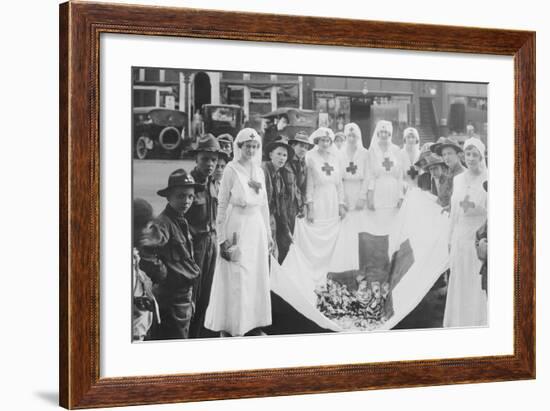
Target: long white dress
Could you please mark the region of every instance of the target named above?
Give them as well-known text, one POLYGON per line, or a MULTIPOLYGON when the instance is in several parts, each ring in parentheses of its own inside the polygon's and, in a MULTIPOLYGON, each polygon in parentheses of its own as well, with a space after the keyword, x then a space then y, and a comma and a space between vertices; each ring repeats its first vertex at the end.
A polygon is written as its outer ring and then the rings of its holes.
POLYGON ((306 219, 297 219, 294 234, 294 244, 290 247, 289 252, 283 264, 283 268, 294 273, 297 286, 307 294, 306 298, 313 304, 315 300, 314 288, 325 284, 327 271, 332 255, 340 226, 339 205, 343 203, 343 189, 339 156, 334 150, 329 150, 328 156, 322 156, 316 148, 306 153, 307 181, 306 197, 308 202, 313 202, 313 223, 309 223, 306 219))
POLYGON ((360 199, 366 201, 367 183, 368 151, 360 145, 353 153, 348 152, 346 147, 343 148, 340 155, 344 202, 348 210, 345 217, 341 222, 336 243, 329 267, 329 272, 341 272, 359 269, 359 254, 358 249, 359 237, 359 233, 368 229, 365 225, 367 217, 364 209, 356 210, 356 205, 360 199))
POLYGON ((374 195, 374 211, 369 210, 367 211, 372 223, 371 234, 383 235, 388 234, 392 221, 399 210, 397 207, 398 201, 404 197, 403 190, 403 183, 404 169, 401 152, 397 146, 390 144, 385 152, 376 145, 371 147, 368 152, 368 189, 373 191, 374 195))
POLYGON ((483 188, 482 184, 487 178, 484 172, 472 179, 470 173, 465 172, 454 177, 453 192, 451 199, 450 232, 450 274, 444 318, 444 327, 487 326, 487 295, 481 287, 481 275, 479 274, 482 263, 478 258, 475 247, 476 231, 485 223, 487 216, 487 194, 483 188))
POLYGON ((258 166, 254 166, 255 180, 262 183, 258 193, 248 185, 250 178, 245 168, 236 161, 232 161, 227 165, 220 185, 217 224, 218 241, 220 244, 227 239, 233 239, 233 233, 238 233, 238 246, 242 252, 240 262, 229 262, 218 255, 209 304, 205 318, 205 327, 214 331, 225 331, 234 336, 240 336, 255 328, 270 325, 272 320, 271 311, 269 272, 268 239, 270 238, 269 215, 263 170, 258 166))
POLYGON ((313 211, 314 223, 322 223, 338 219, 339 213, 339 205, 343 203, 343 190, 340 157, 341 156, 332 150, 328 151, 326 157, 320 154, 317 149, 313 149, 306 154, 307 177, 308 175, 306 192, 307 202, 313 202, 313 211))

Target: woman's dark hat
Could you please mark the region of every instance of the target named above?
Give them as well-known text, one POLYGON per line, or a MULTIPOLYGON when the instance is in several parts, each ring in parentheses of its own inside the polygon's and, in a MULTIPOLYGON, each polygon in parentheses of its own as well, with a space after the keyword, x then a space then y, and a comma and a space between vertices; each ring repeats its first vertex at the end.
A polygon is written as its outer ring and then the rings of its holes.
POLYGON ((178 169, 171 173, 168 179, 168 183, 167 187, 161 190, 157 191, 157 194, 162 197, 167 197, 171 189, 177 187, 193 187, 197 191, 203 191, 205 187, 201 184, 196 183, 192 176, 183 169, 178 169))
POLYGON ((420 168, 424 168, 427 163, 427 158, 432 154, 430 150, 426 151, 421 152, 421 153, 418 160, 414 163, 415 166, 420 168))
POLYGON ((271 143, 266 146, 266 153, 270 153, 275 149, 278 147, 283 147, 287 150, 288 154, 288 160, 290 160, 294 155, 294 149, 289 144, 286 139, 284 139, 279 136, 279 139, 271 143))
POLYGON ((304 131, 300 131, 295 134, 295 136, 288 141, 291 145, 299 142, 300 143, 306 144, 309 148, 313 148, 313 144, 310 143, 309 139, 309 135, 304 131))
POLYGON ((439 165, 447 167, 446 166, 446 165, 442 158, 438 155, 434 153, 429 153, 429 154, 426 158, 426 166, 425 164, 423 168, 429 170, 431 167, 439 165))
POLYGON ((453 148, 456 152, 457 154, 463 151, 457 140, 451 137, 440 137, 437 142, 430 147, 430 150, 434 153, 440 156, 442 155, 442 151, 444 147, 449 147, 453 148))
POLYGON ((208 133, 208 134, 202 136, 199 140, 196 148, 187 152, 194 155, 201 152, 218 153, 216 154, 225 153, 220 148, 218 140, 212 134, 208 133))

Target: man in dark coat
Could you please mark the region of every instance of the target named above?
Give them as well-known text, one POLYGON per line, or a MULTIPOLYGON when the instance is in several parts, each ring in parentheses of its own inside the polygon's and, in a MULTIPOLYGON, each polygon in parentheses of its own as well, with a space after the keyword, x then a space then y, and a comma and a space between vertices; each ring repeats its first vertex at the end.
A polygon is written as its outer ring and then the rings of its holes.
POLYGON ((156 218, 155 225, 158 230, 158 240, 153 250, 159 262, 159 268, 166 272, 166 279, 159 284, 156 295, 159 306, 161 321, 158 334, 158 339, 176 339, 189 338, 189 328, 194 309, 192 298, 193 294, 193 287, 200 274, 200 270, 194 259, 193 243, 188 223, 184 214, 189 210, 196 193, 205 189, 202 185, 196 184, 192 176, 182 169, 178 169, 169 176, 167 187, 157 192, 158 195, 166 198, 168 203, 162 213, 156 218))
POLYGON ((204 186, 204 190, 197 194, 189 210, 186 215, 193 238, 195 260, 200 268, 201 273, 195 284, 193 300, 196 310, 191 325, 191 337, 197 338, 212 337, 217 337, 218 333, 214 333, 204 328, 204 319, 208 305, 217 257, 217 239, 215 230, 218 204, 216 183, 213 176, 219 157, 227 158, 227 154, 221 150, 218 140, 212 134, 207 134, 199 140, 197 148, 189 152, 195 155, 196 167, 190 172, 196 182, 204 186))
POLYGON ((302 218, 305 216, 306 195, 307 175, 307 170, 305 162, 305 154, 314 146, 309 141, 307 133, 303 131, 299 131, 288 143, 294 149, 294 156, 289 160, 285 166, 286 169, 291 171, 295 181, 295 189, 294 200, 290 206, 289 213, 291 219, 290 226, 292 235, 294 233, 295 217, 302 218))

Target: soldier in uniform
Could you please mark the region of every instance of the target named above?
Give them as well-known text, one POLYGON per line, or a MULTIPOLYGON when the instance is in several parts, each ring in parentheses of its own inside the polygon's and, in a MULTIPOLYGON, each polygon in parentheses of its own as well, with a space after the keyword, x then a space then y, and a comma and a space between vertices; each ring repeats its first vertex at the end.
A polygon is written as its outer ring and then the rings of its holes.
POLYGON ((195 338, 202 337, 215 337, 219 336, 204 328, 204 317, 208 304, 217 255, 216 222, 218 201, 217 196, 218 190, 214 179, 214 175, 219 157, 223 157, 227 162, 227 154, 221 150, 217 139, 212 134, 207 134, 199 140, 197 148, 189 152, 195 155, 196 166, 190 173, 196 182, 204 186, 204 191, 197 194, 187 214, 191 233, 193 237, 195 260, 200 268, 201 273, 196 282, 193 299, 196 309, 191 326, 191 336, 195 338))

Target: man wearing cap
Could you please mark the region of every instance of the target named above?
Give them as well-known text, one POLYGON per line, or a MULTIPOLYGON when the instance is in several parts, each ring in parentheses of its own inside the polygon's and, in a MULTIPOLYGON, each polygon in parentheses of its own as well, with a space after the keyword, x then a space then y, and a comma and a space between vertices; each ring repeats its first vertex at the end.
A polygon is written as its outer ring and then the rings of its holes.
POLYGON ((232 159, 233 155, 232 149, 233 141, 233 137, 231 134, 227 133, 223 133, 217 137, 218 142, 220 146, 220 150, 226 153, 228 157, 228 160, 232 159))
MULTIPOLYGON (((447 167, 447 181, 444 182, 440 188, 440 195, 450 198, 452 194, 454 177, 464 172, 465 170, 460 161, 459 155, 463 150, 455 139, 451 138, 441 137, 435 144, 430 147, 431 151, 439 156, 441 156, 447 167)), ((448 211, 449 207, 448 202, 444 209, 448 211)))
POLYGON ((291 231, 294 232, 295 217, 303 218, 305 215, 307 176, 307 171, 305 159, 306 153, 314 146, 309 141, 309 137, 307 133, 303 131, 299 131, 293 138, 288 141, 289 145, 294 149, 294 156, 288 161, 285 167, 292 172, 295 182, 294 186, 296 191, 295 195, 293 196, 294 200, 289 211, 289 215, 294 218, 291 218, 291 231))
POLYGON ((213 176, 219 157, 227 157, 226 153, 220 150, 220 146, 217 139, 211 134, 206 134, 199 141, 196 149, 188 152, 195 155, 196 167, 190 172, 195 182, 204 186, 204 190, 196 194, 193 202, 186 215, 193 238, 194 256, 196 262, 200 268, 200 274, 194 287, 193 303, 195 304, 195 311, 190 330, 191 337, 215 337, 219 335, 204 328, 204 317, 208 304, 217 255, 217 242, 215 230, 218 204, 217 197, 217 189, 213 176))
POLYGON ((204 190, 204 186, 195 182, 192 176, 183 169, 179 169, 170 174, 167 187, 157 192, 158 195, 167 199, 167 206, 156 219, 159 239, 155 248, 156 255, 166 271, 166 279, 160 283, 157 292, 157 300, 159 305, 161 321, 158 335, 158 339, 176 339, 189 338, 189 328, 194 309, 193 304, 193 287, 200 274, 200 270, 194 259, 193 243, 189 226, 185 216, 191 205, 196 193, 204 190))

